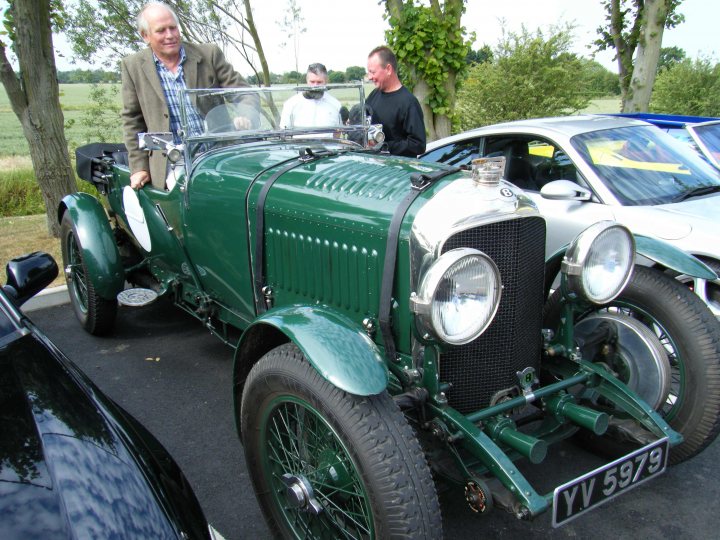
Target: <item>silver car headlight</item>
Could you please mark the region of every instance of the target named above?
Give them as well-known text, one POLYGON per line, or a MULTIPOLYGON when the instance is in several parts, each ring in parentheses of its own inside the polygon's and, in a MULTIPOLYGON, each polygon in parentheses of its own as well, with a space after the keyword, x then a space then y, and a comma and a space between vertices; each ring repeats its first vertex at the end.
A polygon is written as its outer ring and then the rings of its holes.
POLYGON ((502 289, 499 272, 494 262, 485 254, 477 250, 468 248, 460 248, 446 252, 433 263, 421 280, 418 292, 412 296, 412 303, 422 333, 429 332, 441 341, 454 345, 465 344, 475 339, 487 328, 495 315, 499 304, 502 289))
POLYGON ((634 265, 635 245, 633 236, 626 227, 610 221, 602 221, 592 225, 577 236, 569 246, 562 264, 562 272, 566 275, 567 291, 597 304, 604 304, 612 300, 620 294, 629 280, 634 265))

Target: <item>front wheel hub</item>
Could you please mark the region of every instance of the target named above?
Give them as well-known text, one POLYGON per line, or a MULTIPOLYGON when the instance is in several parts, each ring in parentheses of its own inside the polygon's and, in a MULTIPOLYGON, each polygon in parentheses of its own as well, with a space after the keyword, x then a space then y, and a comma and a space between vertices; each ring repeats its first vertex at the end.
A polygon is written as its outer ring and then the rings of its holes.
POLYGON ((598 361, 600 356, 603 361, 609 361, 612 369, 623 382, 654 409, 658 409, 667 399, 671 380, 671 370, 667 351, 652 330, 639 321, 622 313, 609 312, 594 314, 578 322, 575 327, 575 336, 581 341, 593 342, 591 336, 604 325, 610 331, 612 346, 608 346, 614 353, 611 358, 605 358, 603 347, 598 348, 601 352, 598 356, 583 349, 583 356, 592 361, 598 361))
POLYGON ((485 482, 478 479, 467 481, 465 488, 465 498, 472 511, 477 513, 484 514, 488 512, 492 509, 493 505, 492 495, 485 482))
POLYGON ((323 508, 315 498, 311 484, 302 476, 287 473, 282 476, 282 480, 285 485, 285 496, 289 507, 316 515, 320 514, 323 508))

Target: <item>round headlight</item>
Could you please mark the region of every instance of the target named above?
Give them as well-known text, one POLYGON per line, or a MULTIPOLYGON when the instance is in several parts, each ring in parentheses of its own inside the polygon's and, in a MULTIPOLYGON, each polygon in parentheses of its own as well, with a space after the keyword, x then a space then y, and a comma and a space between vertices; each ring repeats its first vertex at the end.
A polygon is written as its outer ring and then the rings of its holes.
POLYGON ((568 248, 561 268, 567 279, 567 285, 569 292, 576 294, 596 304, 603 304, 612 300, 621 293, 630 278, 634 263, 635 245, 633 236, 626 227, 610 221, 603 221, 594 224, 578 235, 568 248))
POLYGON ((421 281, 418 294, 413 297, 414 309, 423 331, 428 331, 441 340, 450 344, 459 345, 470 342, 481 334, 488 326, 496 313, 501 293, 501 285, 499 272, 493 261, 486 255, 478 250, 467 248, 459 248, 447 252, 434 262, 421 281))

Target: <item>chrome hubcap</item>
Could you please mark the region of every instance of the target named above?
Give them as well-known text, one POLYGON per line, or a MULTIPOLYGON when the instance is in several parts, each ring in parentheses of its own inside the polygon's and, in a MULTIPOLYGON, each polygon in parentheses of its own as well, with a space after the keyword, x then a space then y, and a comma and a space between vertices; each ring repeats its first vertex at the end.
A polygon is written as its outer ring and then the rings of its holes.
POLYGON ((321 513, 323 509, 319 502, 315 499, 312 487, 308 481, 302 476, 291 475, 287 473, 282 476, 283 483, 286 485, 285 494, 286 500, 289 506, 294 509, 305 511, 314 515, 321 513))
MULTIPOLYGON (((575 334, 581 343, 586 340, 592 341, 592 335, 604 326, 610 329, 610 345, 615 351, 615 360, 611 368, 618 373, 619 378, 654 409, 660 407, 667 399, 670 387, 671 370, 667 352, 654 333, 647 327, 635 319, 620 313, 609 312, 595 314, 578 322, 575 328, 575 334)), ((596 361, 604 356, 602 348, 590 354, 588 360, 596 361)), ((583 350, 583 356, 590 351, 583 350)))

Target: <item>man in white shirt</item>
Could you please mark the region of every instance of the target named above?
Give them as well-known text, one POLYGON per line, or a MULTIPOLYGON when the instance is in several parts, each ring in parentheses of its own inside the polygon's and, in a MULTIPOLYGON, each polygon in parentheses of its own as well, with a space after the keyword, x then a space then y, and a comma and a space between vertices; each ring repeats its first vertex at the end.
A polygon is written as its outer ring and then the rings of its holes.
MULTIPOLYGON (((285 102, 281 116, 280 126, 284 128, 303 127, 333 127, 342 125, 340 114, 341 103, 327 92, 320 90, 310 90, 297 94, 285 102)), ((328 78, 327 70, 323 64, 315 63, 309 65, 306 76, 307 86, 327 86, 328 78)))

